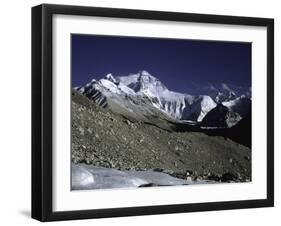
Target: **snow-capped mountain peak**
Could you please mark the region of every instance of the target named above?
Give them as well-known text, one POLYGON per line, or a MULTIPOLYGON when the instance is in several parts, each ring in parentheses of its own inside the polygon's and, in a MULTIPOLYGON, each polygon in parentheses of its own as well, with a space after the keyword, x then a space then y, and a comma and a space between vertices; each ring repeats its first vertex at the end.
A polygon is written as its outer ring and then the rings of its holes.
POLYGON ((152 107, 163 113, 177 120, 188 120, 201 121, 208 112, 216 106, 216 103, 208 96, 194 96, 187 94, 180 93, 168 90, 168 89, 160 80, 144 70, 135 74, 131 74, 127 76, 114 77, 112 74, 108 74, 103 78, 97 81, 93 80, 84 87, 76 89, 96 102, 105 104, 110 99, 115 100, 112 102, 120 102, 120 106, 124 106, 125 101, 131 101, 126 98, 128 97, 136 102, 141 98, 144 98, 143 102, 150 103, 152 107))
POLYGON ((116 78, 115 80, 115 77, 110 73, 106 75, 105 78, 106 79, 116 84, 120 83, 119 82, 116 78))
POLYGON ((146 76, 156 78, 152 76, 149 72, 145 70, 141 70, 140 72, 139 70, 139 75, 142 76, 146 76))
POLYGON ((160 93, 168 89, 165 86, 160 80, 153 76, 148 72, 144 70, 143 70, 141 71, 140 71, 136 74, 131 74, 127 76, 122 76, 118 77, 119 81, 133 90, 137 93, 139 93, 144 94, 149 96, 158 97, 160 93))
POLYGON ((210 96, 212 96, 214 100, 218 103, 223 103, 221 102, 232 100, 236 98, 237 98, 237 94, 225 83, 222 83, 221 86, 222 87, 218 89, 216 88, 211 90, 210 96))
MULTIPOLYGON (((247 110, 245 106, 250 106, 246 97, 242 96, 237 98, 235 93, 229 86, 224 83, 220 89, 213 88, 212 90, 217 94, 213 96, 207 95, 193 95, 171 91, 157 78, 151 75, 148 71, 142 70, 137 73, 126 76, 119 76, 115 77, 111 74, 108 74, 103 78, 97 81, 94 79, 84 86, 76 88, 77 90, 102 106, 115 105, 111 108, 116 108, 118 104, 118 111, 123 112, 122 108, 130 106, 130 108, 123 111, 132 111, 139 116, 143 114, 147 115, 152 114, 160 115, 164 113, 168 116, 176 120, 184 120, 201 122, 207 113, 216 107, 218 102, 236 112, 235 110, 245 109, 247 110)), ((242 116, 241 112, 238 113, 242 116)))
POLYGON ((157 97, 161 96, 161 93, 167 90, 167 89, 159 80, 154 77, 145 75, 146 76, 142 75, 139 78, 140 87, 139 85, 140 90, 136 91, 144 94, 148 94, 146 95, 151 96, 157 97))

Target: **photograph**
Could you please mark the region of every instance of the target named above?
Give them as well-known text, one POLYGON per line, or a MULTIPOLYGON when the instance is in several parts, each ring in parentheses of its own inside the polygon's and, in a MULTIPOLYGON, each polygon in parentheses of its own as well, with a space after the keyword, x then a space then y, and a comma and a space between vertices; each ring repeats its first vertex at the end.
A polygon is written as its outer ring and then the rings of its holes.
POLYGON ((244 14, 214 11, 208 15, 196 10, 189 12, 183 10, 177 11, 172 7, 153 9, 151 2, 147 8, 101 7, 95 6, 44 4, 33 6, 31 12, 31 81, 31 138, 31 217, 42 222, 168 214, 175 214, 177 223, 179 213, 273 207, 274 203, 274 120, 274 17, 258 17, 253 14, 244 14))
POLYGON ((251 84, 252 44, 248 42, 240 42, 162 38, 96 35, 88 34, 71 34, 71 190, 136 188, 162 186, 185 186, 201 184, 236 183, 251 182, 251 84))

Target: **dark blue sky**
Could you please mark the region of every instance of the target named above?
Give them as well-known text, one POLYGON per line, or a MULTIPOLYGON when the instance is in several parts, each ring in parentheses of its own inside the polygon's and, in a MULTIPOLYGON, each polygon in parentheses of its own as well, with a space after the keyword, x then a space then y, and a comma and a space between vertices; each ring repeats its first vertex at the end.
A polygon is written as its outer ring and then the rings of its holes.
POLYGON ((224 42, 170 39, 146 38, 107 36, 86 35, 72 34, 72 86, 79 86, 84 85, 92 79, 99 79, 110 73, 116 76, 121 76, 136 73, 141 70, 145 70, 162 81, 170 90, 189 93, 195 92, 194 89, 203 88, 210 84, 217 86, 221 83, 226 83, 231 86, 251 87, 251 43, 224 42))

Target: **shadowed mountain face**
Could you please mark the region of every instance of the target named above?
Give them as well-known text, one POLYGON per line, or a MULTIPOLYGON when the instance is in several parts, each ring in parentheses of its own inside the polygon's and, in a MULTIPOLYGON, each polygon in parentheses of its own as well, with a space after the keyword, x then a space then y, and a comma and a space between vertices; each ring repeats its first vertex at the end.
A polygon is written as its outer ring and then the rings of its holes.
POLYGON ((251 142, 252 138, 251 136, 252 120, 251 113, 250 113, 242 119, 239 123, 230 129, 229 137, 233 140, 240 143, 244 144, 246 146, 251 148, 251 142))
POLYGON ((251 148, 252 140, 252 132, 251 127, 252 129, 251 117, 251 113, 239 121, 236 125, 230 128, 221 128, 209 130, 202 130, 202 132, 210 136, 218 136, 223 137, 226 139, 228 138, 232 140, 249 148, 251 148))
POLYGON ((250 98, 245 96, 246 95, 241 95, 241 96, 233 100, 227 102, 223 102, 223 105, 227 107, 232 111, 237 113, 242 117, 244 117, 248 115, 251 111, 251 100, 250 98))
POLYGON ((217 106, 210 111, 203 119, 201 123, 202 126, 222 128, 227 128, 231 127, 241 120, 241 116, 239 114, 232 111, 225 106, 221 104, 217 104, 217 106))

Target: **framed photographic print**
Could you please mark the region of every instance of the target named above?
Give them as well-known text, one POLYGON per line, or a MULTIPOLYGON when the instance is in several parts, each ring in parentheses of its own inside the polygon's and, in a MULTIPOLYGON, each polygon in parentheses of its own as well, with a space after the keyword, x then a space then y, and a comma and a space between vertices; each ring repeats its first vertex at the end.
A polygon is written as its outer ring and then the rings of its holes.
POLYGON ((274 23, 273 19, 121 9, 55 5, 43 4, 32 8, 32 217, 41 221, 46 221, 127 216, 246 208, 274 206, 274 95, 274 23))

